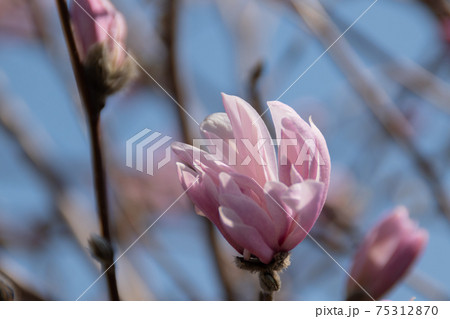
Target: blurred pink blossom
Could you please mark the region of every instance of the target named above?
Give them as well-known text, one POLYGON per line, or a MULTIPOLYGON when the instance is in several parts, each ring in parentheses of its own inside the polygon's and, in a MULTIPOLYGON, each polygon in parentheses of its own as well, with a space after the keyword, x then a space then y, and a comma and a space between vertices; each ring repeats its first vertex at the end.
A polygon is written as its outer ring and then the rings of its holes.
MULTIPOLYGON (((368 233, 355 256, 353 265, 350 274, 374 299, 378 300, 394 286, 405 274, 424 249, 427 243, 428 235, 426 231, 418 227, 418 225, 409 218, 408 210, 404 207, 397 207, 386 217, 382 220, 368 233)), ((371 300, 350 277, 347 286, 347 295, 349 300, 371 300)))
POLYGON ((36 35, 35 28, 33 19, 28 1, 14 0, 0 0, 0 34, 11 35, 25 37, 30 38, 36 35))
POLYGON ((99 44, 106 44, 112 61, 116 65, 120 65, 126 59, 126 52, 124 51, 127 32, 127 27, 126 22, 123 16, 113 5, 109 0, 72 0, 71 5, 71 15, 78 48, 81 60, 84 60, 94 45, 99 44))
POLYGON ((441 22, 442 31, 443 35, 443 39, 445 42, 450 43, 450 17, 445 17, 441 22))
POLYGON ((238 97, 222 94, 226 113, 216 113, 209 116, 201 125, 201 132, 206 139, 216 144, 209 147, 209 153, 187 144, 174 143, 172 147, 178 158, 178 171, 180 180, 189 197, 195 205, 198 213, 205 216, 215 224, 228 242, 247 259, 252 255, 257 257, 264 263, 269 263, 276 253, 289 251, 302 241, 313 226, 321 211, 325 201, 329 183, 330 169, 330 158, 325 140, 321 133, 310 120, 310 126, 290 107, 280 102, 268 102, 276 130, 277 139, 281 139, 279 147, 277 164, 275 149, 266 125, 254 109, 246 102, 238 97), (217 146, 223 144, 224 148, 222 152, 217 152, 217 146))

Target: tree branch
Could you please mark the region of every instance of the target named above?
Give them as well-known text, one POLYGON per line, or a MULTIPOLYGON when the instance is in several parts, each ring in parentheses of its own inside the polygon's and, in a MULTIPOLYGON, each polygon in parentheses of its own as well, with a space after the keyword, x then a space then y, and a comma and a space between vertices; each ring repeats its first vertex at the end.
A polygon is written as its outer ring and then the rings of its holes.
MULTIPOLYGON (((178 10, 179 0, 167 0, 166 14, 165 19, 165 37, 168 54, 168 70, 171 89, 175 100, 184 105, 184 97, 178 77, 176 46, 177 42, 178 14, 178 10)), ((226 270, 223 265, 222 261, 220 245, 215 233, 216 233, 214 226, 210 221, 205 219, 205 226, 207 229, 207 239, 206 241, 209 246, 214 259, 219 278, 222 284, 225 294, 227 300, 235 300, 235 298, 232 286, 227 276, 226 270)), ((188 120, 185 112, 177 105, 173 104, 177 112, 181 132, 185 143, 192 144, 192 136, 189 129, 188 120)))
MULTIPOLYGON (((103 107, 104 101, 98 99, 88 87, 84 68, 80 60, 75 41, 71 27, 69 11, 65 0, 56 0, 59 15, 70 57, 80 96, 85 108, 88 119, 88 123, 90 134, 90 140, 95 189, 97 201, 97 208, 99 216, 101 228, 101 234, 112 249, 112 243, 109 225, 108 203, 107 199, 105 170, 102 157, 100 135, 100 111, 103 107)), ((114 257, 113 253, 109 261, 102 262, 104 271, 109 268, 106 274, 110 298, 112 300, 119 300, 119 296, 115 272, 114 257)))
POLYGON ((341 35, 337 28, 333 23, 319 2, 291 0, 292 5, 309 28, 329 51, 336 64, 344 74, 354 89, 361 97, 379 123, 393 140, 399 144, 409 155, 427 182, 438 203, 439 209, 447 218, 450 222, 450 206, 447 200, 445 190, 437 174, 434 170, 433 165, 417 150, 411 137, 412 133, 412 129, 410 125, 384 90, 376 82, 347 42, 343 37, 336 41, 341 35))

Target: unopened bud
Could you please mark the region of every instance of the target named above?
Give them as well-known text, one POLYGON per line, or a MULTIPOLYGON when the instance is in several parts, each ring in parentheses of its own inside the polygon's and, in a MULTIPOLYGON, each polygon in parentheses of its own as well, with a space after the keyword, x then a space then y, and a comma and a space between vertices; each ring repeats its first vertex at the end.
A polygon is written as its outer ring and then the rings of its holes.
POLYGON ((389 215, 380 221, 365 237, 355 256, 347 286, 347 300, 369 300, 373 299, 378 300, 385 294, 401 279, 423 251, 427 242, 428 234, 409 218, 408 211, 405 207, 398 207, 392 211, 389 215))
POLYGON ((105 98, 110 95, 118 91, 125 86, 128 81, 134 76, 135 71, 134 64, 126 57, 121 63, 117 63, 114 57, 112 56, 108 45, 104 43, 98 43, 91 47, 84 63, 86 77, 90 86, 91 91, 101 98, 105 98))
POLYGON ((71 18, 80 58, 86 69, 86 75, 93 92, 104 98, 122 88, 125 84, 133 75, 133 66, 128 57, 126 50, 127 25, 123 16, 114 6, 109 0, 78 0, 71 3, 71 18))
POLYGON ((102 237, 98 235, 92 235, 88 242, 90 251, 92 256, 100 262, 104 264, 107 264, 112 263, 113 259, 113 250, 111 246, 108 241, 102 237))

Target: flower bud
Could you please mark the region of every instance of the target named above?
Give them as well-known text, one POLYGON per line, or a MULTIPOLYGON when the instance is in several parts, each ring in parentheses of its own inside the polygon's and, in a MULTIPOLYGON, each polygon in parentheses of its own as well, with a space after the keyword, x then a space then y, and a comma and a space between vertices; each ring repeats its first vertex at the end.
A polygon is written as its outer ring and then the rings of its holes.
POLYGON ((126 22, 123 16, 113 5, 109 0, 73 0, 71 4, 71 18, 80 58, 85 67, 87 79, 91 82, 92 89, 99 94, 106 96, 115 92, 121 88, 132 75, 132 67, 126 51, 125 52, 126 45, 127 27, 126 22))
POLYGON ((101 43, 107 44, 112 52, 113 57, 116 62, 123 62, 126 54, 120 49, 119 45, 125 48, 125 43, 127 28, 125 21, 121 13, 111 4, 109 0, 73 0, 71 4, 71 16, 74 30, 77 41, 77 45, 80 57, 83 62, 86 58, 90 49, 95 45, 101 43))
POLYGON ((371 300, 371 297, 378 300, 386 293, 405 275, 407 271, 424 249, 427 242, 428 236, 426 231, 418 227, 416 223, 409 218, 408 211, 405 207, 397 207, 386 217, 377 224, 367 235, 356 253, 350 274, 353 278, 349 278, 347 286, 347 300, 371 300), (362 286, 363 290, 358 285, 362 286))
POLYGON ((90 239, 88 241, 90 251, 93 257, 100 262, 104 264, 108 264, 108 265, 113 262, 113 250, 111 246, 103 237, 96 235, 92 235, 90 239))

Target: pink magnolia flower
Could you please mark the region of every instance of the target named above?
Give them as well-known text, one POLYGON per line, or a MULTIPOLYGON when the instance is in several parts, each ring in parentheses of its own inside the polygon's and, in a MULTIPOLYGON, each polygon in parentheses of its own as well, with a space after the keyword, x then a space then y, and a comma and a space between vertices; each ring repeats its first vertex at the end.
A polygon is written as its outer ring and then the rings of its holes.
POLYGON ((127 32, 127 27, 126 22, 123 16, 113 5, 109 0, 72 0, 71 5, 71 15, 74 31, 77 41, 77 45, 81 60, 85 60, 92 47, 97 44, 106 44, 111 58, 115 65, 119 65, 126 59, 126 54, 124 51, 127 32))
MULTIPOLYGON (((36 35, 36 27, 33 22, 32 11, 31 13, 30 6, 27 2, 29 1, 9 0, 2 0, 0 3, 0 36, 6 35, 7 36, 15 36, 27 38, 31 38, 36 35)), ((48 5, 45 2, 44 5, 48 5)))
MULTIPOLYGON (((350 274, 376 301, 392 288, 396 282, 400 280, 424 249, 427 242, 428 236, 426 231, 418 227, 416 223, 409 218, 408 210, 404 207, 397 207, 386 217, 382 220, 368 233, 355 256, 353 265, 350 274)), ((370 300, 370 298, 353 280, 349 278, 347 286, 347 295, 349 300, 370 300)))
POLYGON ((274 146, 267 128, 263 121, 254 109, 246 102, 238 97, 222 94, 226 113, 215 113, 206 118, 200 127, 203 135, 210 142, 209 153, 196 147, 181 143, 173 143, 172 148, 178 159, 178 173, 182 185, 193 202, 198 213, 205 216, 214 223, 225 238, 235 249, 247 259, 252 255, 257 257, 264 263, 268 264, 276 253, 290 251, 305 238, 319 216, 325 201, 329 183, 330 169, 330 158, 325 140, 321 133, 310 120, 310 126, 290 107, 280 102, 268 102, 278 137, 281 141, 278 148, 278 164, 274 146))

